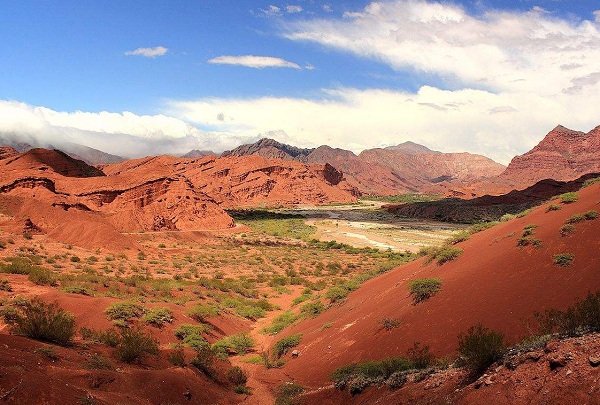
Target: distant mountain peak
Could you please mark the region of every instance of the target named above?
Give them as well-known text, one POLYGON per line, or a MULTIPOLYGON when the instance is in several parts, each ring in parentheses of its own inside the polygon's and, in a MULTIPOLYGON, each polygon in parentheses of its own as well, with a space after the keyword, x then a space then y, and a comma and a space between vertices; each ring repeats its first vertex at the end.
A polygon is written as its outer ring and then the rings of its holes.
POLYGON ((394 146, 386 147, 387 150, 392 150, 408 154, 419 154, 442 153, 440 152, 432 150, 420 144, 411 141, 407 141, 400 144, 394 146))
POLYGON ((244 156, 253 154, 257 154, 267 158, 290 158, 302 161, 307 156, 315 149, 309 148, 300 148, 282 143, 270 138, 263 138, 254 143, 242 145, 232 150, 223 152, 221 156, 244 156))

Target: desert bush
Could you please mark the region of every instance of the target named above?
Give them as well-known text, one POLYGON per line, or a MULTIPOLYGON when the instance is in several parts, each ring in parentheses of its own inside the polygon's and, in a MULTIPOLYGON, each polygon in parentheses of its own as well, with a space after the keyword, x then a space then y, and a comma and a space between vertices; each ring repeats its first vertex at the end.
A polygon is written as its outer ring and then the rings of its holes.
POLYGON ((237 386, 238 385, 245 385, 247 382, 248 378, 245 372, 239 366, 235 366, 233 367, 227 371, 226 376, 228 380, 228 381, 237 386))
POLYGON ((38 285, 44 285, 53 286, 57 285, 57 279, 55 273, 50 270, 45 269, 40 267, 32 267, 31 271, 29 272, 28 279, 32 282, 38 285))
POLYGON ((423 279, 416 279, 409 282, 409 290, 413 300, 413 304, 417 304, 428 299, 434 295, 441 290, 442 280, 433 278, 427 278, 423 279))
POLYGON ((430 352, 429 346, 421 346, 420 342, 415 342, 412 348, 409 349, 406 354, 407 358, 415 369, 423 369, 431 366, 434 360, 434 356, 430 352))
POLYGON ((324 304, 323 306, 322 302, 317 300, 318 301, 314 301, 304 304, 301 308, 301 313, 309 317, 315 317, 322 313, 325 309, 324 304))
POLYGON ((177 347, 167 355, 167 359, 171 365, 178 367, 185 367, 186 364, 184 352, 182 348, 181 347, 177 347))
POLYGON ((156 326, 161 327, 166 323, 170 323, 173 322, 173 312, 171 309, 164 307, 155 307, 145 313, 142 317, 142 321, 156 326))
POLYGON ((8 280, 6 279, 0 279, 0 291, 12 292, 13 290, 8 280))
POLYGON ((33 299, 22 306, 18 309, 13 320, 13 331, 17 333, 31 338, 37 340, 53 343, 64 346, 69 345, 75 333, 75 321, 73 315, 59 308, 57 304, 53 303, 49 304, 37 299, 33 299))
POLYGON ((278 388, 276 395, 275 405, 296 405, 299 403, 295 399, 307 390, 302 386, 294 383, 286 383, 278 388))
POLYGON ((581 214, 576 214, 567 219, 566 223, 569 224, 573 224, 579 222, 581 222, 585 220, 584 216, 581 214))
POLYGON ((348 387, 352 395, 362 392, 363 389, 373 384, 379 384, 388 380, 393 376, 395 377, 389 381, 389 385, 393 387, 394 385, 399 384, 399 380, 402 380, 399 373, 403 375, 407 372, 416 368, 414 364, 409 359, 402 357, 394 357, 384 359, 380 361, 367 361, 360 363, 356 363, 340 367, 330 374, 330 378, 334 383, 335 387, 342 390, 348 387))
POLYGON ((585 219, 586 220, 593 220, 597 218, 598 216, 598 212, 594 210, 589 210, 583 214, 583 216, 585 219))
POLYGON ((551 204, 547 207, 546 212, 557 211, 562 209, 563 208, 559 205, 555 204, 551 204))
POLYGON ((572 203, 577 202, 579 197, 577 193, 575 192, 569 192, 559 195, 558 197, 561 201, 564 204, 568 204, 572 203))
POLYGON ((389 318, 385 318, 381 320, 381 323, 384 329, 388 330, 388 331, 396 328, 401 324, 400 320, 395 318, 393 319, 389 318))
POLYGON ((154 355, 158 354, 158 342, 148 333, 139 328, 124 328, 120 330, 121 336, 120 343, 117 345, 115 353, 120 360, 129 363, 138 362, 146 354, 150 354, 154 355))
POLYGON ((401 388, 407 382, 408 378, 405 372, 399 371, 398 371, 389 376, 391 377, 386 380, 386 384, 390 390, 393 390, 401 388))
POLYGON ((440 266, 449 261, 455 260, 457 258, 463 253, 462 249, 454 247, 447 245, 442 246, 429 248, 422 251, 428 256, 425 263, 429 263, 435 260, 440 266))
POLYGON ((45 345, 35 350, 34 352, 37 353, 50 360, 55 361, 59 360, 60 357, 59 357, 54 348, 55 347, 45 345))
POLYGON ((190 364, 202 371, 205 375, 211 379, 216 380, 216 372, 213 365, 215 359, 215 355, 213 351, 208 347, 203 347, 196 350, 196 357, 192 360, 190 364))
POLYGON ((522 234, 523 237, 526 237, 534 234, 537 227, 537 225, 535 224, 530 224, 526 226, 525 226, 523 231, 522 234))
POLYGON ((542 241, 536 238, 528 237, 522 237, 517 240, 517 246, 522 247, 531 245, 532 246, 536 248, 540 248, 542 245, 542 241))
POLYGON ((574 226, 570 224, 564 224, 559 230, 559 232, 562 237, 565 237, 574 234, 576 229, 575 226, 574 226))
POLYGON ((276 342, 273 348, 273 354, 277 360, 278 359, 287 353, 291 348, 298 346, 302 338, 302 334, 298 333, 299 334, 294 334, 283 338, 276 342))
POLYGON ((456 244, 467 240, 470 238, 471 234, 468 230, 463 230, 452 236, 448 241, 448 243, 452 244, 456 244))
POLYGON ((253 338, 249 334, 245 333, 241 333, 239 334, 231 335, 224 338, 216 342, 212 346, 212 348, 215 353, 227 353, 227 351, 233 351, 238 354, 243 355, 249 352, 256 344, 253 338))
POLYGON ((144 308, 140 304, 132 302, 119 302, 111 305, 104 311, 108 319, 113 321, 118 320, 127 321, 133 318, 138 318, 142 316, 144 312, 144 308))
POLYGON ((329 299, 331 303, 333 303, 338 302, 343 300, 347 297, 350 292, 348 289, 339 286, 335 286, 331 288, 325 293, 325 298, 329 299))
POLYGON ((563 254, 558 254, 553 256, 553 260, 554 264, 555 264, 562 267, 567 267, 571 265, 574 259, 574 255, 573 254, 565 253, 561 253, 563 254))
POLYGON ((584 181, 582 188, 585 188, 590 186, 594 184, 600 183, 600 177, 596 177, 594 178, 588 179, 584 181))
POLYGON ((288 310, 275 318, 270 326, 266 327, 262 330, 263 333, 271 335, 275 335, 283 330, 283 329, 292 324, 298 319, 298 316, 293 313, 293 312, 288 310))
POLYGON ((73 255, 75 256, 71 256, 70 261, 74 263, 77 263, 81 261, 81 259, 77 256, 73 255))
POLYGON ((115 368, 113 363, 107 358, 101 354, 97 353, 93 353, 90 357, 86 363, 85 368, 89 369, 100 370, 114 370, 115 368))
POLYGON ((87 296, 91 296, 93 295, 93 291, 88 287, 75 285, 69 285, 71 286, 66 286, 61 289, 61 291, 67 293, 83 295, 87 296))
POLYGON ((506 222, 511 220, 517 217, 516 216, 516 215, 506 213, 508 214, 505 214, 500 217, 500 221, 502 222, 506 222))
POLYGON ((542 334, 558 333, 564 335, 573 336, 579 333, 592 332, 600 331, 600 292, 588 294, 584 299, 577 302, 577 303, 563 311, 557 310, 548 310, 544 313, 535 313, 534 316, 542 334))
POLYGON ((480 324, 470 328, 466 334, 459 334, 459 352, 463 364, 475 374, 479 375, 495 362, 502 358, 505 351, 504 336, 500 333, 484 327, 480 324))

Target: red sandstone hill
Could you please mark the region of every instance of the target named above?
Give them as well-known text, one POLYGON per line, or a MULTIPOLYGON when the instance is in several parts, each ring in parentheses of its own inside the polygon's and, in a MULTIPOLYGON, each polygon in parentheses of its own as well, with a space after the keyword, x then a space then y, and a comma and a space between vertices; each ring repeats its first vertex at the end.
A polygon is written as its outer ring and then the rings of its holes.
POLYGON ((398 194, 408 192, 430 192, 445 191, 436 184, 451 180, 462 182, 470 182, 485 177, 497 176, 505 167, 483 156, 466 153, 442 153, 431 150, 421 145, 409 142, 383 149, 372 149, 361 152, 358 156, 351 151, 323 146, 313 149, 303 149, 280 143, 271 139, 262 139, 254 144, 243 145, 231 151, 224 152, 223 156, 245 156, 253 154, 269 158, 287 159, 313 163, 328 163, 342 172, 349 185, 354 186, 361 194, 380 195, 398 194))
MULTIPOLYGON (((464 251, 460 257, 441 266, 434 262, 428 264, 422 259, 406 264, 364 284, 340 305, 336 305, 316 318, 307 320, 286 331, 285 336, 301 332, 303 336, 299 346, 300 356, 285 365, 287 375, 293 376, 296 382, 315 389, 329 385, 328 375, 336 368, 350 363, 402 355, 417 341, 429 346, 438 358, 456 352, 459 334, 478 323, 503 333, 512 345, 531 332, 527 326, 535 312, 553 308, 564 309, 591 292, 600 290, 598 271, 600 267, 600 218, 576 223, 574 235, 562 237, 559 230, 571 216, 591 210, 597 210, 600 197, 600 184, 595 184, 578 192, 580 201, 570 204, 562 204, 560 210, 547 211, 547 203, 526 216, 502 223, 490 229, 473 235, 467 240, 456 245, 464 251), (441 291, 424 302, 414 305, 409 294, 408 284, 412 280, 433 277, 442 279, 441 291), (541 247, 518 247, 517 242, 526 226, 531 224, 536 225, 533 236, 541 241, 541 247), (559 267, 553 263, 553 256, 562 253, 574 254, 574 260, 570 267, 559 267), (398 319, 400 326, 391 330, 382 327, 383 319, 398 319)), ((328 398, 327 403, 348 403, 349 395, 335 392, 332 388, 323 388, 319 398, 328 398)), ((352 403, 369 403, 359 397, 352 403)))
POLYGON ((107 244, 119 247, 131 245, 120 233, 141 231, 215 229, 234 227, 234 221, 221 207, 233 207, 267 205, 314 204, 355 201, 354 190, 343 179, 341 173, 329 165, 306 164, 290 161, 274 161, 255 156, 236 158, 218 158, 211 156, 200 159, 186 159, 163 156, 132 160, 96 168, 56 150, 34 149, 22 154, 4 148, 0 162, 0 191, 12 208, 13 218, 5 224, 15 232, 22 232, 25 221, 30 220, 40 232, 44 232, 63 242, 91 246, 107 244))
POLYGON ((587 173, 600 172, 600 126, 586 133, 571 130, 559 125, 547 134, 545 138, 533 149, 523 155, 515 157, 504 172, 500 175, 500 179, 517 186, 530 185, 540 180, 551 179, 564 181, 573 180, 587 173))

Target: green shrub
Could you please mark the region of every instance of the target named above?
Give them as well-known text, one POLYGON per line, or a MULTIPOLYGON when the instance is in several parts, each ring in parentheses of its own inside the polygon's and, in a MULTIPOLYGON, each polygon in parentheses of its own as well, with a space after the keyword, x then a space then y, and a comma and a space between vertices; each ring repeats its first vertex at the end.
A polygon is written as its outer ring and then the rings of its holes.
POLYGON ((142 321, 159 327, 163 326, 165 323, 169 323, 173 322, 173 312, 171 309, 164 307, 155 307, 145 313, 142 318, 142 321))
POLYGON ((32 267, 31 271, 29 272, 28 279, 32 282, 38 285, 44 285, 53 286, 57 285, 57 279, 54 272, 40 267, 32 267))
POLYGON ((33 299, 25 304, 17 310, 16 317, 13 321, 13 328, 14 332, 28 337, 37 340, 54 343, 64 346, 69 345, 75 333, 75 321, 73 315, 59 308, 56 303, 48 304, 37 299, 33 299))
POLYGON ((89 369, 98 370, 114 370, 115 368, 112 362, 107 358, 101 354, 97 353, 93 353, 90 357, 86 363, 85 368, 89 369))
POLYGON ((208 347, 204 347, 196 349, 196 356, 191 362, 192 365, 197 368, 201 371, 208 377, 212 379, 216 379, 216 373, 213 367, 215 356, 214 352, 208 347))
POLYGON ((158 354, 158 342, 149 334, 138 328, 131 329, 129 328, 124 328, 120 330, 121 336, 121 340, 115 351, 116 356, 122 361, 129 363, 138 362, 146 354, 150 354, 154 355, 158 354))
POLYGON ((412 363, 412 367, 416 369, 424 369, 431 366, 434 360, 434 356, 430 352, 429 346, 421 346, 420 342, 415 342, 412 348, 409 349, 406 354, 408 360, 412 363))
POLYGON ((578 194, 575 192, 568 192, 560 195, 558 197, 561 201, 564 204, 568 204, 573 203, 578 201, 578 194))
POLYGON ((70 286, 66 286, 61 289, 61 291, 67 293, 83 295, 88 296, 92 296, 93 292, 90 288, 82 286, 72 285, 70 286))
POLYGON ((598 216, 598 212, 594 210, 591 210, 584 213, 583 216, 585 219, 586 220, 593 220, 597 218, 598 216))
POLYGON ((526 237, 522 237, 517 240, 517 246, 522 247, 526 246, 531 245, 536 248, 540 248, 542 245, 542 241, 536 238, 526 237))
POLYGON ((241 333, 239 334, 231 335, 223 338, 212 345, 212 349, 216 354, 222 353, 227 354, 228 351, 232 351, 240 355, 243 355, 249 352, 256 344, 253 338, 249 334, 245 333, 241 333))
POLYGON ((537 225, 533 224, 530 224, 525 227, 522 233, 522 236, 525 237, 532 235, 535 233, 535 229, 537 228, 537 225))
POLYGON ((297 346, 300 342, 303 334, 297 333, 299 334, 294 334, 283 338, 276 342, 273 348, 273 354, 278 360, 282 356, 286 354, 289 350, 297 346))
POLYGON ((338 302, 343 300, 348 296, 350 292, 348 289, 339 286, 335 286, 331 288, 325 293, 325 298, 329 299, 331 303, 333 303, 338 302))
POLYGON ((574 255, 572 254, 567 253, 564 253, 560 254, 554 255, 553 260, 554 264, 555 264, 562 267, 567 267, 571 265, 574 259, 574 255))
POLYGON ((470 328, 466 334, 459 334, 459 351, 463 364, 475 374, 479 375, 495 362, 501 359, 505 351, 504 337, 501 333, 493 331, 479 324, 470 328))
POLYGON ((187 315, 193 319, 199 322, 206 322, 208 318, 213 317, 218 315, 218 311, 214 306, 208 305, 197 304, 191 308, 187 311, 187 315))
POLYGON ((412 296, 414 304, 417 304, 428 299, 434 295, 441 290, 442 280, 440 279, 428 278, 423 279, 416 279, 409 282, 409 287, 410 295, 412 296))
POLYGON ((104 332, 97 332, 96 337, 97 341, 110 347, 116 347, 121 341, 121 336, 118 330, 113 328, 105 330, 104 332))
POLYGON ((429 263, 435 260, 440 266, 449 261, 455 260, 457 258, 463 253, 462 249, 446 245, 442 245, 444 246, 430 248, 424 250, 428 257, 425 263, 429 263))
POLYGON ((317 301, 310 302, 305 304, 301 307, 301 313, 309 317, 315 317, 322 313, 325 309, 324 304, 323 306, 322 302, 317 300, 317 301))
POLYGON ((409 360, 403 357, 394 357, 376 361, 366 361, 362 363, 356 363, 344 366, 337 369, 330 375, 330 379, 334 381, 334 387, 343 390, 348 387, 351 394, 354 395, 359 393, 370 385, 384 382, 394 375, 394 381, 390 381, 389 385, 394 386, 400 380, 398 373, 404 373, 411 369, 415 369, 415 365, 409 360))
POLYGON ((0 291, 12 292, 13 290, 8 280, 6 279, 0 279, 0 291))
POLYGON ((581 214, 576 214, 572 216, 566 221, 567 224, 571 224, 584 221, 585 219, 583 215, 581 214))
POLYGON ((171 365, 178 367, 185 367, 186 364, 184 352, 182 348, 178 347, 179 348, 176 348, 171 352, 167 355, 167 359, 171 365))
POLYGON ((508 214, 505 214, 500 217, 500 221, 502 222, 506 222, 511 220, 517 217, 516 216, 516 215, 506 213, 508 214))
POLYGON ((547 207, 546 212, 557 211, 562 209, 563 208, 559 205, 555 204, 551 204, 547 207))
POLYGON ((292 324, 298 319, 298 316, 293 313, 293 312, 288 310, 275 318, 270 326, 264 328, 261 332, 271 335, 275 335, 283 330, 283 329, 292 324))
POLYGON ((452 244, 456 244, 467 240, 470 238, 471 234, 468 230, 463 230, 452 236, 448 241, 448 243, 452 244))
POLYGON ((178 339, 182 340, 182 343, 193 348, 197 350, 200 348, 207 348, 210 346, 206 340, 202 335, 207 332, 211 329, 208 325, 199 325, 183 324, 175 330, 174 334, 178 339))
POLYGON ((113 321, 118 320, 127 321, 133 318, 138 318, 142 316, 144 312, 144 308, 140 304, 132 302, 119 302, 111 305, 104 311, 108 319, 113 321))
POLYGON ((227 371, 226 376, 229 382, 230 382, 236 386, 240 385, 244 385, 248 382, 248 378, 245 372, 239 366, 235 366, 233 367, 227 371))
POLYGON ((600 331, 600 291, 593 294, 588 294, 583 300, 579 301, 564 311, 554 310, 547 310, 544 314, 536 313, 533 315, 537 321, 542 334, 546 334, 559 333, 564 335, 573 336, 581 332, 595 332, 600 331))
POLYGON ((293 383, 286 383, 278 388, 276 395, 275 405, 296 405, 299 403, 294 399, 306 391, 306 390, 303 386, 293 383))
POLYGON ((70 261, 74 263, 77 263, 81 261, 81 259, 77 256, 71 256, 70 261))
POLYGON ((588 179, 584 181, 582 188, 585 188, 590 186, 594 184, 600 183, 600 177, 596 177, 594 178, 588 179))
POLYGON ((574 234, 576 229, 574 228, 576 227, 570 224, 565 224, 567 225, 563 225, 559 230, 560 235, 563 237, 565 237, 574 234))

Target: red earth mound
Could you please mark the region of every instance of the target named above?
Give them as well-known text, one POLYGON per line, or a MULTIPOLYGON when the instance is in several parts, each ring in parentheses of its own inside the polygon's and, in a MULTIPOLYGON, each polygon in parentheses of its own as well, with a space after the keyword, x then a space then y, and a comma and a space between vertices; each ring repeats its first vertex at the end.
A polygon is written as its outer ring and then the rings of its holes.
POLYGON ((450 355, 457 349, 458 335, 478 323, 504 333, 510 343, 514 343, 526 335, 534 312, 553 308, 564 309, 591 292, 600 290, 598 271, 600 267, 600 219, 577 222, 573 235, 562 237, 559 230, 572 215, 598 209, 600 198, 600 183, 579 191, 579 202, 562 205, 560 210, 547 211, 547 203, 526 216, 502 223, 488 230, 474 235, 455 246, 465 251, 458 258, 440 266, 435 262, 427 264, 423 258, 400 267, 366 283, 341 305, 335 306, 316 318, 302 322, 285 334, 302 333, 303 337, 299 348, 301 355, 286 365, 287 373, 295 377, 298 382, 314 388, 325 386, 329 383, 328 374, 336 368, 350 363, 404 354, 416 341, 429 346, 437 357, 450 355), (428 300, 414 306, 407 286, 411 280, 430 277, 441 278, 442 284, 441 291, 428 300), (531 224, 535 225, 533 238, 540 240, 540 247, 517 246, 525 227, 531 224), (570 267, 560 267, 553 263, 554 254, 572 253, 575 259, 570 267), (398 319, 401 326, 387 331, 382 325, 383 319, 398 319), (323 328, 323 324, 330 324, 330 328, 323 328))

